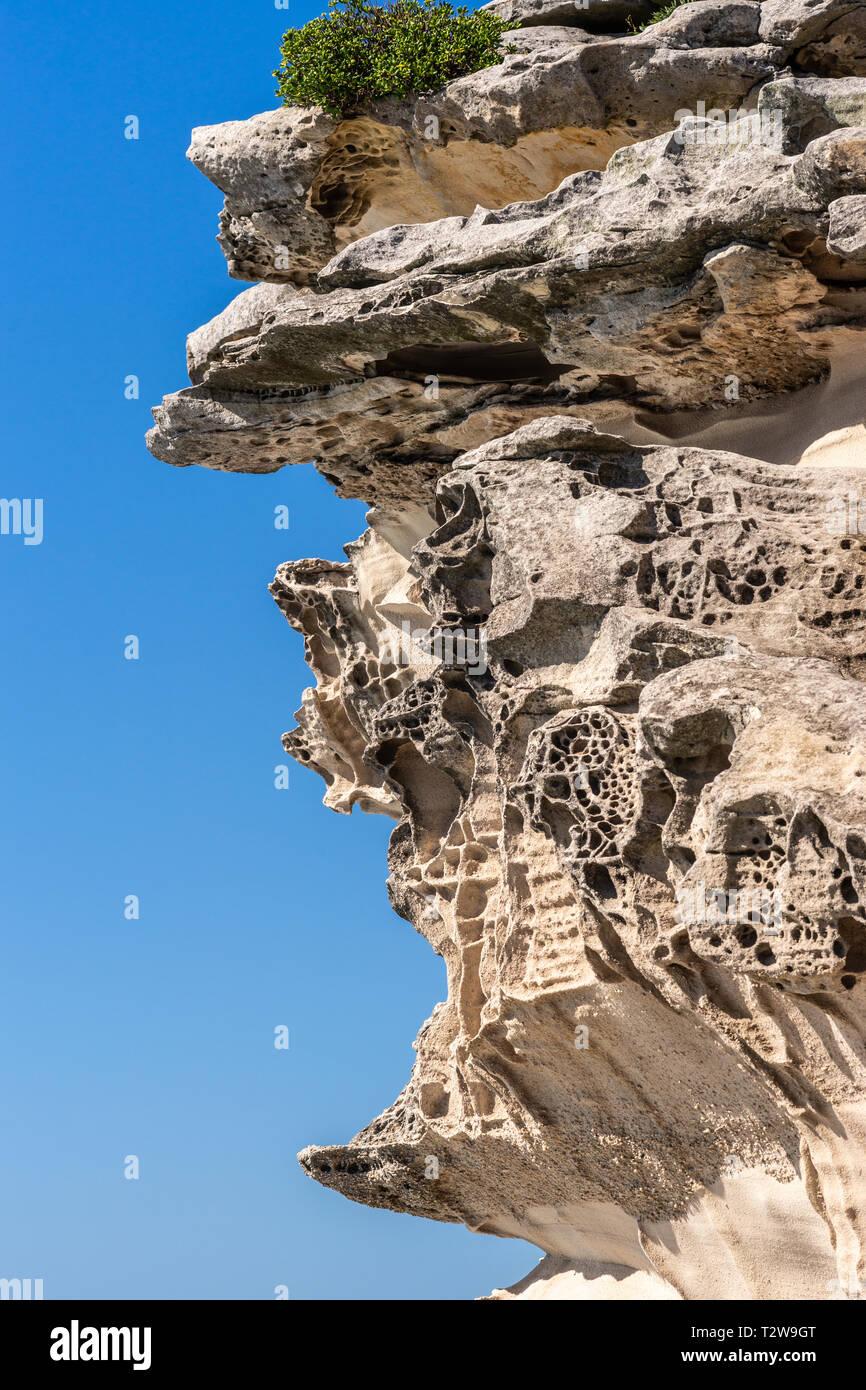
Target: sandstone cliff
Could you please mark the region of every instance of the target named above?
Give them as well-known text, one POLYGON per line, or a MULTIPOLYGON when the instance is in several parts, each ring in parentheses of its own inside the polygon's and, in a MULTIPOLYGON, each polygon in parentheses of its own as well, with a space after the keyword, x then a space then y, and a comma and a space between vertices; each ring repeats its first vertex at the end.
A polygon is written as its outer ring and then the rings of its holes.
POLYGON ((315 673, 284 747, 325 779, 327 806, 381 812, 396 820, 389 853, 391 902, 447 963, 449 995, 419 1032, 413 1074, 396 1102, 345 1146, 304 1150, 309 1175, 356 1200, 534 1242, 546 1257, 506 1298, 859 1298, 866 1289, 866 365, 866 5, 848 0, 697 0, 638 33, 628 27, 653 7, 616 0, 500 0, 489 8, 522 22, 502 63, 428 95, 339 122, 317 109, 287 109, 194 132, 190 157, 227 195, 219 233, 232 276, 259 281, 188 339, 190 385, 157 407, 149 447, 168 463, 261 473, 312 459, 340 493, 370 502, 369 528, 340 563, 311 558, 282 564, 271 587, 315 673))

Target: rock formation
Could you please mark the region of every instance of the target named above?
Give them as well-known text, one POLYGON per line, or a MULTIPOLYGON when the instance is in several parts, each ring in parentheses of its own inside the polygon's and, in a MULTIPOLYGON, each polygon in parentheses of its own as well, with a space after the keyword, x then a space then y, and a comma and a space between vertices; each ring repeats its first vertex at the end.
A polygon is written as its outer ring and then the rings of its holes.
POLYGON ((653 8, 620 0, 500 0, 489 8, 526 26, 505 36, 503 63, 431 94, 338 122, 317 110, 289 109, 194 132, 191 158, 227 195, 219 234, 233 276, 261 281, 189 338, 190 386, 157 407, 149 447, 169 463, 262 473, 312 459, 340 493, 370 502, 369 528, 338 563, 315 558, 282 564, 271 588, 315 674, 284 748, 324 777, 328 807, 391 815, 390 901, 447 963, 448 996, 419 1032, 413 1074, 396 1102, 346 1145, 304 1150, 305 1170, 355 1200, 534 1242, 545 1258, 506 1298, 666 1299, 862 1297, 866 1289, 866 369, 866 6, 844 0, 696 0, 639 33, 626 28, 653 8))

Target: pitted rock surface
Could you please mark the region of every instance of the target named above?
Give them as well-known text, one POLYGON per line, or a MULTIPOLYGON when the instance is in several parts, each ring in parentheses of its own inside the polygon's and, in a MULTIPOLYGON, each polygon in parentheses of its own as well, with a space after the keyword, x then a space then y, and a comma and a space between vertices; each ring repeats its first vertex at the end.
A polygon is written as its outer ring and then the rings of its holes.
POLYGON ((522 24, 501 64, 430 95, 334 120, 315 110, 284 110, 195 132, 191 157, 227 194, 220 235, 233 276, 261 279, 188 340, 190 385, 158 406, 149 447, 169 463, 257 473, 313 460, 339 493, 369 502, 368 528, 342 560, 298 559, 279 566, 271 594, 303 642, 314 677, 283 747, 325 780, 327 807, 392 817, 388 889, 393 906, 446 962, 448 993, 419 1031, 412 1075, 393 1104, 345 1144, 305 1148, 299 1159, 310 1176, 356 1201, 534 1242, 545 1258, 501 1299, 824 1299, 866 1289, 866 565, 866 7, 850 0, 699 0, 639 33, 653 6, 616 0, 500 0, 488 8, 522 24))
POLYGON ((452 81, 440 92, 349 113, 338 121, 317 108, 293 108, 194 130, 188 156, 227 196, 218 234, 233 277, 307 285, 338 248, 397 221, 424 222, 454 214, 467 216, 478 202, 491 208, 544 195, 575 170, 603 168, 615 149, 673 128, 680 110, 754 110, 761 87, 783 73, 788 80, 866 78, 866 24, 862 4, 805 0, 696 0, 641 32, 629 29, 650 19, 655 5, 641 0, 588 0, 587 5, 539 0, 508 0, 484 7, 521 27, 504 34, 502 64, 452 81))

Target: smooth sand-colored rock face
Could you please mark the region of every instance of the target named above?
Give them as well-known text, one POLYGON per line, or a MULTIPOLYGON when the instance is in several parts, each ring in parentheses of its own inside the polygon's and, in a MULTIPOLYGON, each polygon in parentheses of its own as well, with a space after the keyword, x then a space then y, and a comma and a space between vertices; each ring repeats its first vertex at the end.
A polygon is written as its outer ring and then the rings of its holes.
POLYGON ((530 25, 503 64, 400 109, 387 103, 338 124, 318 111, 283 111, 196 132, 191 156, 228 194, 221 235, 233 274, 263 277, 188 341, 191 385, 159 406, 150 448, 171 463, 260 473, 312 458, 341 494, 370 501, 369 528, 339 562, 299 559, 280 566, 271 593, 305 644, 315 680, 283 745, 325 779, 327 806, 391 816, 390 901, 446 961, 449 993, 418 1034, 413 1074, 396 1102, 346 1145, 307 1148, 299 1158, 309 1175, 355 1200, 535 1243, 541 1263, 498 1299, 800 1299, 861 1297, 866 1287, 866 368, 866 31, 863 5, 826 0, 698 0, 640 35, 627 35, 618 0, 591 0, 570 18, 560 0, 502 0, 491 8, 530 25), (289 228, 293 256, 273 270, 272 253, 289 228), (438 141, 423 146, 423 119, 438 117, 438 141), (716 101, 754 113, 713 114, 716 101))
POLYGON ((811 467, 827 467, 866 468, 866 426, 860 424, 855 426, 829 432, 811 444, 803 453, 801 461, 811 467))

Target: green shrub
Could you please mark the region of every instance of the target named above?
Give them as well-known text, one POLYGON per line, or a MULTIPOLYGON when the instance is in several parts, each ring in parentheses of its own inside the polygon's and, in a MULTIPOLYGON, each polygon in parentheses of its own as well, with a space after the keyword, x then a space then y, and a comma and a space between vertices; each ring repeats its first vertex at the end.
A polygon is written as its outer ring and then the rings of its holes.
POLYGON ((517 27, 486 13, 473 13, 438 0, 398 0, 382 5, 363 0, 329 0, 329 13, 285 34, 281 48, 283 63, 273 74, 279 81, 277 92, 284 105, 319 105, 336 118, 358 110, 383 97, 435 92, 452 79, 502 62, 498 45, 504 31, 517 27))
POLYGON ((640 33, 668 17, 683 4, 691 3, 691 0, 666 0, 666 3, 654 11, 648 19, 641 23, 637 23, 632 16, 627 16, 627 26, 630 33, 640 33))
POLYGON ((669 3, 664 4, 658 9, 654 11, 645 27, 648 27, 653 24, 659 22, 668 17, 678 8, 685 3, 689 3, 689 0, 669 0, 669 3))

